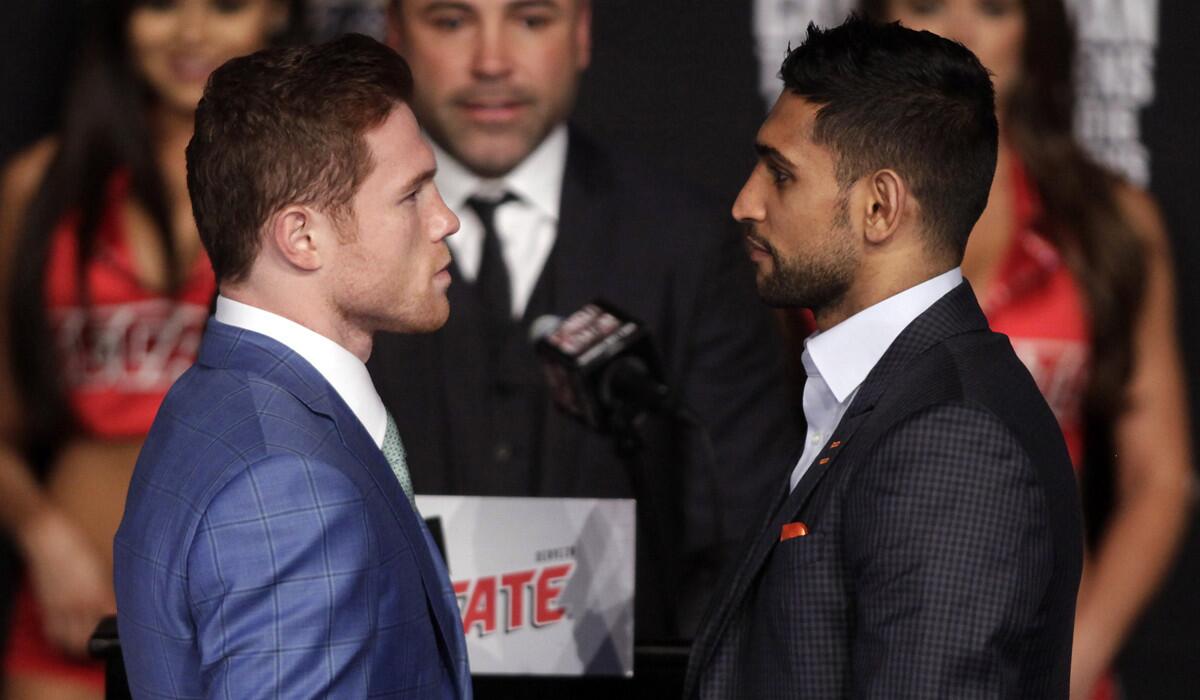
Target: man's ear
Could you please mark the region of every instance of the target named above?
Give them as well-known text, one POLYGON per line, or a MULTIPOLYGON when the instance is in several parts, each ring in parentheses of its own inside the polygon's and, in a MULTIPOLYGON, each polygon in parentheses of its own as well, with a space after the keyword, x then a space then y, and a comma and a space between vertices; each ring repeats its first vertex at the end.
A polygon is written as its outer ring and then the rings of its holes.
POLYGON ((288 27, 290 16, 290 11, 289 4, 282 0, 276 0, 269 9, 268 21, 269 35, 281 35, 288 27))
POLYGON ((576 30, 577 64, 579 70, 586 69, 590 64, 592 49, 591 27, 592 23, 592 5, 591 0, 578 0, 576 10, 577 14, 575 32, 576 30))
POLYGON ((295 268, 307 272, 312 272, 321 268, 323 262, 321 258, 322 246, 329 237, 322 235, 321 229, 330 225, 326 218, 308 207, 301 205, 289 205, 273 214, 268 221, 267 242, 282 259, 295 268))
POLYGON ((868 242, 876 245, 885 243, 892 237, 904 219, 913 216, 915 201, 910 198, 906 182, 896 171, 889 169, 882 169, 867 177, 864 183, 866 189, 864 227, 864 236, 868 242))
POLYGON ((400 0, 388 0, 385 15, 385 41, 387 45, 398 53, 404 54, 402 24, 403 20, 400 5, 400 0))

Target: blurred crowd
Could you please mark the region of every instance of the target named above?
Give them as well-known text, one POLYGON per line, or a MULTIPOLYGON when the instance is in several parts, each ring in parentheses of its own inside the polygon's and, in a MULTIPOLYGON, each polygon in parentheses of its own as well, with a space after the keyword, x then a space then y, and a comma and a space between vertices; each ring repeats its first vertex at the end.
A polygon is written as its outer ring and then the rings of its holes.
MULTIPOLYGON (((113 613, 112 545, 137 453, 165 391, 191 361, 217 288, 191 218, 184 153, 207 75, 227 59, 267 46, 363 31, 385 41, 408 59, 417 83, 412 106, 439 156, 438 186, 464 226, 451 242, 458 273, 470 282, 500 270, 505 298, 469 308, 433 339, 384 338, 368 366, 409 447, 415 487, 427 493, 617 497, 634 494, 636 485, 600 440, 555 423, 524 342, 529 323, 539 312, 565 312, 614 285, 607 256, 633 255, 612 295, 655 329, 669 379, 689 397, 713 438, 720 503, 712 514, 701 449, 664 428, 647 453, 670 477, 656 487, 664 529, 693 538, 682 553, 639 551, 639 560, 693 584, 676 588, 639 580, 670 612, 639 611, 639 638, 686 639, 693 633, 713 579, 782 473, 767 467, 803 433, 797 408, 804 372, 798 361, 810 320, 793 309, 768 312, 757 300, 728 207, 753 163, 753 133, 763 114, 751 8, 737 3, 627 3, 605 0, 358 0, 117 0, 70 4, 64 82, 51 132, 11 150, 0 174, 0 526, 16 552, 3 666, 5 694, 13 698, 101 698, 103 670, 86 658, 86 641, 99 618, 113 613), (456 118, 461 110, 524 110, 515 129, 481 129, 456 118), (633 213, 589 235, 612 241, 578 253, 564 230, 585 230, 608 210, 633 213), (474 368, 473 347, 487 347, 497 362, 477 375, 429 363, 446 352, 474 368), (638 230, 671 228, 669 254, 638 249, 638 230), (462 391, 482 395, 480 410, 464 416, 442 405, 462 391)), ((1056 414, 1085 494, 1089 552, 1078 604, 1072 675, 1073 698, 1120 698, 1115 662, 1143 611, 1168 574, 1186 529, 1191 502, 1192 451, 1170 239, 1153 196, 1095 160, 1076 138, 1073 16, 1060 0, 864 0, 856 7, 832 0, 811 7, 827 14, 854 9, 954 38, 973 50, 994 76, 1002 138, 988 209, 973 230, 963 267, 995 329, 1008 335, 1056 414)))

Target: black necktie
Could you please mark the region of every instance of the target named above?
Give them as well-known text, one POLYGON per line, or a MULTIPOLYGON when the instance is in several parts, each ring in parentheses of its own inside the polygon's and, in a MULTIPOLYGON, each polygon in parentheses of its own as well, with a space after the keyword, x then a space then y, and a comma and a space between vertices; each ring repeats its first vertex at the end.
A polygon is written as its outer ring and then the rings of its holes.
POLYGON ((498 237, 495 226, 495 212, 499 206, 517 199, 512 193, 505 193, 499 200, 489 200, 475 196, 468 199, 467 204, 477 215, 483 227, 484 232, 480 264, 474 285, 480 296, 481 301, 494 320, 510 321, 512 317, 511 289, 508 271, 503 256, 502 245, 498 237))

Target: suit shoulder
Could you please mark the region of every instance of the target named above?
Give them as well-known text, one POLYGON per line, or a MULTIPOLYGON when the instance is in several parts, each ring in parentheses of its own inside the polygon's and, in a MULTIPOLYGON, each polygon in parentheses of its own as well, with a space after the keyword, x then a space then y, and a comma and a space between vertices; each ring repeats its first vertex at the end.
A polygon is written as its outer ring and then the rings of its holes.
POLYGON ((1002 417, 1007 415, 1000 407, 1005 404, 1024 403, 1036 411, 1046 404, 1025 367, 1017 357, 1007 337, 990 331, 964 333, 946 338, 913 358, 904 369, 903 377, 898 381, 897 392, 905 394, 904 402, 910 406, 922 406, 942 401, 960 400, 974 402, 1002 417))
POLYGON ((313 454, 335 428, 330 421, 316 414, 288 391, 260 376, 240 370, 211 368, 197 365, 185 372, 168 393, 152 427, 138 465, 137 477, 167 481, 184 497, 203 503, 239 472, 254 463, 281 454, 313 454))
POLYGON ((269 519, 278 517, 290 523, 293 528, 301 526, 311 528, 321 526, 331 510, 358 505, 360 509, 367 496, 344 471, 321 457, 293 452, 274 452, 249 462, 223 482, 207 501, 203 510, 204 529, 219 529, 245 522, 249 518, 269 519), (306 518, 305 513, 314 514, 306 518))
POLYGON ((953 337, 932 347, 912 361, 896 389, 878 407, 885 425, 871 459, 906 454, 933 469, 945 468, 975 473, 980 479, 989 475, 1004 479, 1019 471, 1026 478, 1036 479, 1064 496, 1075 489, 1074 478, 1063 440, 1054 418, 1028 372, 1016 357, 1006 337, 986 331, 953 337))
POLYGON ((901 419, 891 424, 883 434, 879 443, 895 440, 932 440, 940 444, 955 443, 972 443, 982 438, 1001 440, 1015 439, 1015 432, 1007 422, 987 405, 966 397, 961 396, 927 403, 916 408, 901 419))
POLYGON ((957 493, 964 498, 986 498, 998 489, 1020 484, 1027 486, 1038 480, 1033 458, 1012 426, 986 406, 966 399, 954 399, 929 404, 915 410, 888 426, 874 443, 864 461, 855 470, 852 482, 859 485, 872 484, 865 492, 957 493))
POLYGON ((987 407, 1011 426, 1027 441, 1044 447, 1061 443, 1061 433, 1057 421, 1028 369, 1017 356, 1007 336, 992 332, 968 337, 951 338, 946 344, 946 350, 954 362, 964 397, 987 407))

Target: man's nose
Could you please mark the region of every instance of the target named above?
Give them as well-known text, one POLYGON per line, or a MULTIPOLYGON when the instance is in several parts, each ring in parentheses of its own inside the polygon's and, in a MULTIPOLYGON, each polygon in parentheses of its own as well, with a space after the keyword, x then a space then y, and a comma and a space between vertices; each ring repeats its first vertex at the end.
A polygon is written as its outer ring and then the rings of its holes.
POLYGON ((492 23, 481 28, 472 66, 473 73, 480 78, 500 78, 506 76, 511 70, 510 52, 503 25, 499 23, 492 23))
POLYGON ((732 207, 732 215, 735 220, 744 223, 762 220, 762 209, 760 199, 755 195, 752 174, 740 191, 732 207))

